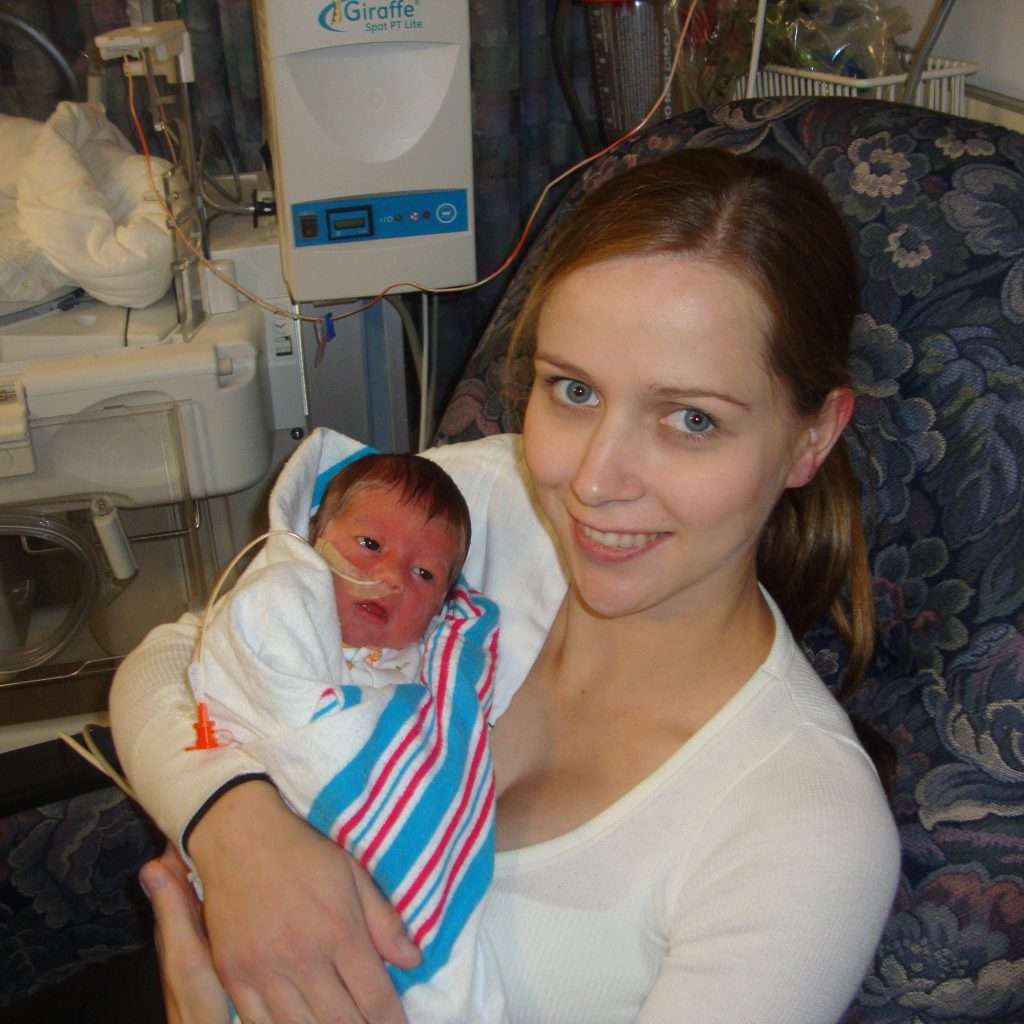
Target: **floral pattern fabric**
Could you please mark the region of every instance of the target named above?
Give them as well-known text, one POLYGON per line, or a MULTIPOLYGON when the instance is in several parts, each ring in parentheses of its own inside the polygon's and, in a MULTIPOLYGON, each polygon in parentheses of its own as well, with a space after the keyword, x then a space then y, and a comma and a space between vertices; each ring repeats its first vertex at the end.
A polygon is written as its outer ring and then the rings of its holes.
MULTIPOLYGON (((685 115, 657 127, 593 165, 556 211, 508 289, 440 424, 441 440, 452 441, 520 428, 524 386, 499 387, 509 329, 549 234, 590 188, 624 168, 689 146, 718 146, 801 164, 825 185, 849 226, 860 261, 862 309, 852 340, 851 370, 859 401, 849 439, 863 490, 879 628, 873 665, 850 707, 892 743, 899 760, 892 800, 903 843, 902 879, 896 902, 873 963, 842 1024, 1020 1024, 1024 1019, 1024 358, 1024 137, 1010 130, 915 108, 855 99, 747 100, 685 115)), ((808 653, 826 681, 834 686, 844 665, 843 646, 824 622, 804 638, 808 653)), ((527 366, 512 366, 512 381, 526 381, 527 366)))

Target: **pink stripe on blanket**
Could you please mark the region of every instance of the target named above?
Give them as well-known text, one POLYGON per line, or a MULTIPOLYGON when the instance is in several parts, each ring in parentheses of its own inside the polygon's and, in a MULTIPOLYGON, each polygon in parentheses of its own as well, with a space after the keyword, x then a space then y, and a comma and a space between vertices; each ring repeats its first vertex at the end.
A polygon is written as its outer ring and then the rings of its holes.
MULTIPOLYGON (((451 648, 463 624, 456 622, 446 642, 436 695, 423 704, 413 722, 364 797, 362 804, 339 828, 336 838, 338 845, 344 845, 346 839, 373 807, 381 791, 389 781, 410 745, 421 736, 432 704, 436 703, 440 711, 447 693, 451 671, 451 648)), ((392 812, 369 846, 358 858, 365 867, 392 826, 397 815, 392 812)), ((443 716, 438 712, 437 719, 438 728, 429 758, 431 764, 437 760, 439 743, 443 733, 443 716)), ((414 779, 408 784, 402 798, 403 804, 407 803, 424 771, 422 763, 414 779)))
POLYGON ((431 855, 407 890, 396 904, 396 910, 401 914, 405 912, 412 900, 416 898, 427 880, 436 869, 439 860, 448 848, 456 831, 462 822, 470 803, 471 795, 475 790, 481 766, 486 761, 487 739, 487 728, 480 728, 477 734, 477 740, 472 756, 468 772, 464 781, 460 800, 455 812, 450 819, 443 835, 435 844, 431 855))

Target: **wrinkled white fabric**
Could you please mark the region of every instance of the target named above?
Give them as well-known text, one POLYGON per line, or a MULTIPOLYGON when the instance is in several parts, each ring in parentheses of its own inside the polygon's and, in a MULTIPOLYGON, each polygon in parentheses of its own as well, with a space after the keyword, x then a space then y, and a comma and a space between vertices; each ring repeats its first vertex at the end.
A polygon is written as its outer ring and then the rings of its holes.
MULTIPOLYGON (((97 106, 63 102, 45 124, 14 117, 0 117, 0 150, 5 154, 0 180, 0 302, 40 302, 65 287, 80 286, 97 300, 140 309, 162 298, 170 286, 173 247, 161 206, 153 192, 144 160, 97 106)), ((152 172, 158 185, 167 162, 152 157, 152 172)))

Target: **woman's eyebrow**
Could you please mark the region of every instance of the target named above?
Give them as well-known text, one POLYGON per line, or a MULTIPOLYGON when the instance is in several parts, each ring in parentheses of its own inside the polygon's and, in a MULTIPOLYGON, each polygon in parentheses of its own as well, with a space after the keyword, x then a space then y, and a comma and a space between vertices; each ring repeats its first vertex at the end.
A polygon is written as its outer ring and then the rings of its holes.
POLYGON ((586 372, 581 368, 570 362, 552 355, 537 350, 534 354, 534 360, 546 363, 568 375, 576 375, 582 377, 586 377, 586 372))
POLYGON ((697 385, 682 387, 661 385, 650 388, 650 392, 653 398, 660 401, 673 402, 704 398, 711 398, 726 402, 748 411, 751 403, 745 402, 734 396, 712 388, 697 385))

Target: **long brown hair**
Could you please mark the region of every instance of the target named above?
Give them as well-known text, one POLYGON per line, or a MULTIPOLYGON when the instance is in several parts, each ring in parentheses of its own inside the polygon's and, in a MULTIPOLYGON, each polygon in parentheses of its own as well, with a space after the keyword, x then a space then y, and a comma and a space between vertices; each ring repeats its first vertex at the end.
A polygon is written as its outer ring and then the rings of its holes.
MULTIPOLYGON (((661 254, 690 256, 722 266, 755 289, 771 315, 766 347, 767 368, 784 387, 796 414, 806 417, 818 412, 831 390, 849 385, 847 362, 850 333, 857 304, 855 263, 847 231, 823 188, 807 174, 779 163, 711 149, 692 149, 626 170, 595 188, 560 229, 536 273, 512 331, 508 368, 534 353, 539 312, 555 286, 571 272, 608 259, 661 254)), ((847 647, 850 660, 843 687, 849 691, 866 669, 874 644, 872 588, 861 519, 858 488, 842 438, 809 484, 784 491, 765 528, 758 549, 758 576, 780 606, 794 634, 799 637, 827 610, 847 647)))

